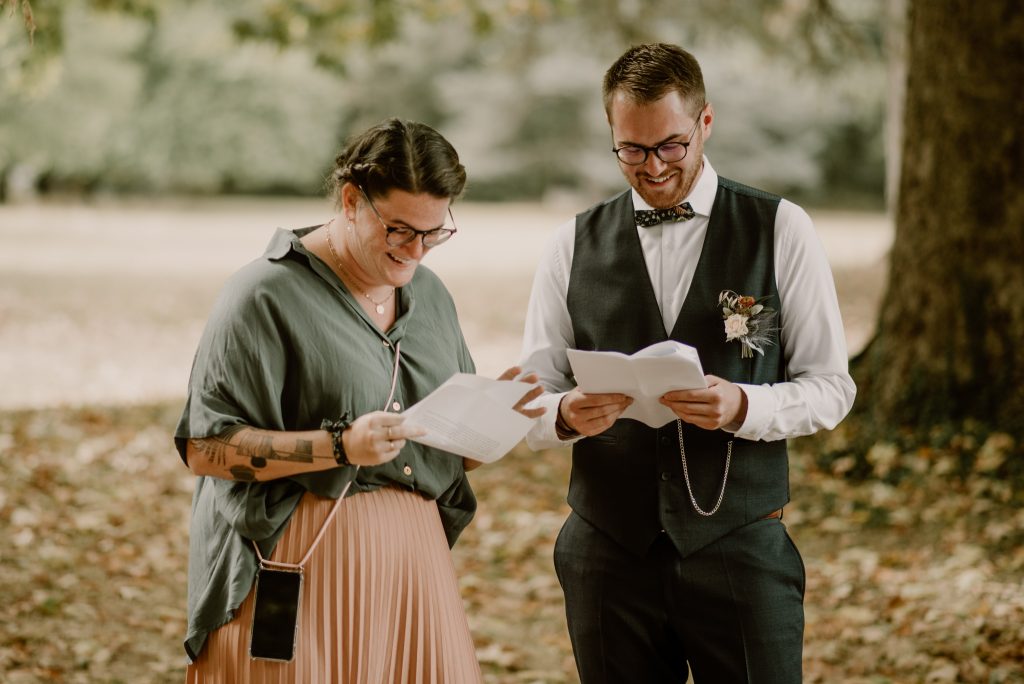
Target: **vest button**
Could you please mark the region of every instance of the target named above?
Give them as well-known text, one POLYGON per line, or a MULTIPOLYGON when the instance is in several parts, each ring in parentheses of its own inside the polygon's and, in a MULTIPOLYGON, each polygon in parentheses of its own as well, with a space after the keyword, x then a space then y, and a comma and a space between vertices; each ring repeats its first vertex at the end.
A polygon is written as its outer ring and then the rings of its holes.
POLYGON ((666 472, 662 472, 660 476, 662 481, 668 481, 670 478, 670 474, 666 472))

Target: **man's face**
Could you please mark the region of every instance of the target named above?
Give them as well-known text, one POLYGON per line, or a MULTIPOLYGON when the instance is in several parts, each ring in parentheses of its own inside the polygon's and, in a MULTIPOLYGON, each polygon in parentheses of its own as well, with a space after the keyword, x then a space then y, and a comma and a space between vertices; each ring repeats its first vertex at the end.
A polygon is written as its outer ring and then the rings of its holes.
POLYGON ((655 208, 668 208, 679 204, 690 192, 701 172, 704 140, 710 136, 713 112, 709 103, 698 116, 700 123, 690 112, 690 107, 678 92, 673 91, 655 102, 644 104, 633 102, 620 92, 613 96, 609 113, 614 148, 632 145, 654 147, 670 142, 689 142, 686 155, 682 160, 669 163, 662 161, 653 151, 649 151, 645 162, 637 165, 629 165, 619 161, 620 169, 629 183, 649 205, 655 208))

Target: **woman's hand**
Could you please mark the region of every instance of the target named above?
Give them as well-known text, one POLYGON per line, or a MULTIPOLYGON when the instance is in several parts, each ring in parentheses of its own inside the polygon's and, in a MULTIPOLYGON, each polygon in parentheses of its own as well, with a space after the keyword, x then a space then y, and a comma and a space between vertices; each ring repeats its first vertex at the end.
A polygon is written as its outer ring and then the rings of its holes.
MULTIPOLYGON (((535 385, 521 397, 519 401, 513 406, 514 410, 527 417, 532 419, 543 415, 546 411, 544 407, 534 408, 526 408, 526 406, 543 394, 543 387, 535 385)), ((535 384, 539 379, 535 373, 530 373, 518 378, 522 370, 519 366, 513 366, 499 375, 498 380, 502 381, 517 380, 521 382, 535 384)), ((463 457, 464 469, 468 471, 479 467, 483 462, 463 457)))
POLYGON ((526 393, 522 397, 512 408, 528 418, 537 418, 545 413, 546 409, 542 407, 536 408, 526 408, 526 405, 532 402, 543 394, 543 388, 536 384, 539 379, 536 373, 531 373, 518 377, 522 371, 521 367, 513 366, 505 371, 497 378, 499 381, 514 380, 536 385, 526 393))
POLYGON ((341 434, 346 456, 352 465, 378 465, 389 462, 398 456, 407 439, 424 435, 426 431, 422 428, 405 425, 403 415, 381 411, 375 411, 361 416, 346 430, 341 434))

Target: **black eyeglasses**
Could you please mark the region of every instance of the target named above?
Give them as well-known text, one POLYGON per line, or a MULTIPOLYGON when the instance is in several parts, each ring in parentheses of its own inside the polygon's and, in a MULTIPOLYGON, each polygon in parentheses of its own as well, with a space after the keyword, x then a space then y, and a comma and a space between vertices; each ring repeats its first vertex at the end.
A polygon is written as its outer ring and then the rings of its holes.
POLYGON ((442 227, 424 231, 405 226, 401 227, 389 226, 384 220, 367 194, 361 187, 357 186, 373 212, 386 232, 386 243, 392 247, 399 247, 409 244, 419 236, 425 248, 433 248, 449 240, 457 231, 452 213, 449 204, 448 213, 452 223, 452 228, 442 227))
POLYGON ((702 106, 686 142, 673 141, 650 147, 638 145, 629 145, 611 149, 621 162, 628 165, 641 165, 647 161, 649 153, 653 152, 663 163, 671 163, 678 162, 685 158, 694 135, 703 117, 704 106, 702 106))

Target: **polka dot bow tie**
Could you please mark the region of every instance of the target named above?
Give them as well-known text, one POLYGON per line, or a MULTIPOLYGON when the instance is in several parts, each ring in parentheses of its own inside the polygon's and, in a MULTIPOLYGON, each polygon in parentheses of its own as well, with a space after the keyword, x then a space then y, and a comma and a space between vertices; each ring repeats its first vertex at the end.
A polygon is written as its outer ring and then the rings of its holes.
POLYGON ((666 222, 672 222, 685 221, 693 218, 695 213, 688 201, 676 206, 665 209, 643 210, 635 210, 635 221, 638 226, 645 227, 651 227, 666 222))

